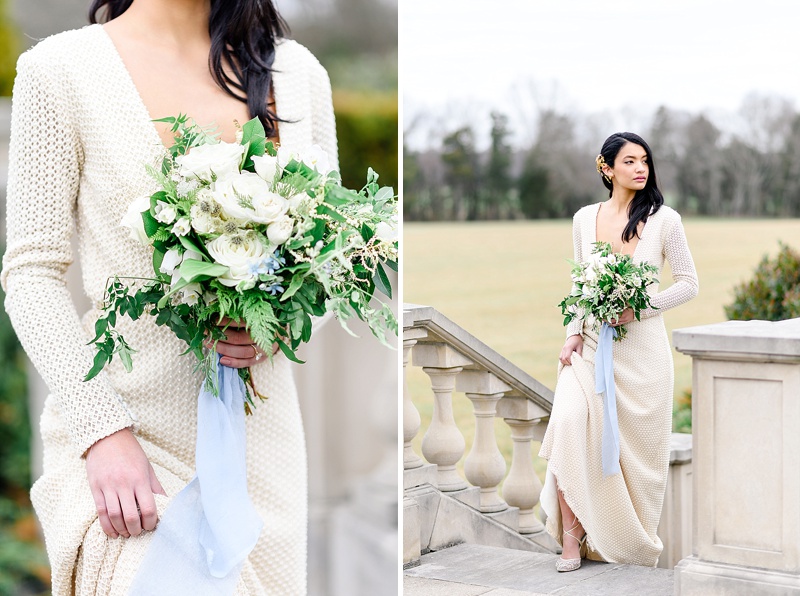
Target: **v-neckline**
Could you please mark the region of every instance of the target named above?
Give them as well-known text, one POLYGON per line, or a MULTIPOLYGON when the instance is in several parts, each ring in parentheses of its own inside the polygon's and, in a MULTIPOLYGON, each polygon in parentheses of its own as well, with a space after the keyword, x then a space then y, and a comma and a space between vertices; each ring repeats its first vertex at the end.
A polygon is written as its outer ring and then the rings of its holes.
MULTIPOLYGON (((130 88, 132 94, 138 104, 138 108, 141 114, 143 123, 146 122, 151 135, 157 143, 159 153, 166 154, 170 151, 163 141, 156 125, 136 85, 130 72, 127 67, 112 38, 105 29, 102 24, 92 25, 98 27, 109 46, 111 52, 118 65, 120 71, 130 88)), ((276 115, 280 118, 279 110, 277 85, 275 76, 272 77, 274 107, 276 115)))
MULTIPOLYGON (((634 250, 629 256, 631 257, 632 261, 636 262, 636 258, 639 248, 639 247, 644 239, 644 233, 648 226, 650 219, 648 215, 648 219, 645 223, 639 235, 638 241, 634 250)), ((593 221, 593 233, 594 243, 598 242, 597 231, 599 212, 603 202, 597 203, 593 221)), ((629 254, 620 252, 613 254, 621 255, 625 255, 629 254)))
POLYGON ((168 149, 164 143, 152 118, 146 105, 143 100, 139 91, 112 38, 101 24, 94 25, 100 30, 102 36, 108 44, 110 51, 118 65, 120 73, 126 81, 134 98, 141 115, 143 124, 147 123, 150 135, 157 144, 159 153, 168 154, 168 149))

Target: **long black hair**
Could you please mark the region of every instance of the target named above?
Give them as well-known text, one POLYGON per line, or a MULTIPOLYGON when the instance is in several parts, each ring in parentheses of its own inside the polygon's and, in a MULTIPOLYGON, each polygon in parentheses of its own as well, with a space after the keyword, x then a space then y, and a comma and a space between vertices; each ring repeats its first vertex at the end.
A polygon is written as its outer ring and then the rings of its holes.
MULTIPOLYGON (((655 214, 664 202, 663 196, 657 184, 655 165, 650 147, 640 136, 629 132, 612 133, 604 142, 600 153, 608 166, 613 168, 617 156, 624 145, 629 142, 640 146, 645 150, 649 169, 649 173, 645 187, 635 193, 634 197, 629 205, 628 212, 629 221, 623 231, 622 238, 624 242, 629 242, 634 236, 638 236, 638 226, 640 222, 646 222, 649 216, 655 214)), ((613 186, 612 181, 606 176, 601 174, 603 184, 609 191, 609 197, 612 196, 613 186)))
MULTIPOLYGON (((247 104, 250 117, 259 117, 264 125, 268 136, 275 136, 279 120, 269 101, 272 84, 272 67, 275 55, 275 44, 277 39, 288 35, 290 29, 277 11, 271 0, 211 0, 209 23, 211 46, 209 57, 209 69, 216 84, 231 96, 247 104), (233 71, 233 78, 224 72, 223 65, 227 66, 233 71)), ((133 0, 93 0, 89 12, 90 23, 106 22, 122 15, 131 5, 133 0)))

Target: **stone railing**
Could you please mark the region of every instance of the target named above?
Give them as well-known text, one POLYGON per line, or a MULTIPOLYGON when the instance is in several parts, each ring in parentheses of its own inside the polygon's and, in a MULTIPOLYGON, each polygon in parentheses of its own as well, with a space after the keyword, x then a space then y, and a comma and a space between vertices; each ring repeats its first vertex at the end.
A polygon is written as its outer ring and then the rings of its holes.
POLYGON ((543 531, 542 524, 533 513, 541 491, 541 482, 534 471, 531 441, 542 439, 552 406, 553 392, 431 307, 405 304, 403 316, 404 332, 403 338, 404 392, 403 416, 404 446, 403 461, 407 487, 414 484, 414 471, 429 467, 412 448, 412 442, 420 430, 420 416, 409 395, 405 372, 409 365, 421 367, 430 379, 434 397, 432 421, 422 440, 422 452, 429 465, 435 466, 436 487, 444 493, 455 493, 471 486, 479 488, 478 511, 492 515, 514 507, 519 510, 515 529, 522 534, 533 534, 543 531), (464 392, 473 405, 475 420, 475 440, 464 462, 465 481, 455 469, 465 450, 465 439, 454 421, 452 402, 453 391, 464 392), (509 427, 513 443, 512 461, 507 476, 505 461, 499 450, 494 432, 494 417, 501 417, 509 427), (497 489, 502 481, 504 486, 502 498, 497 489))
MULTIPOLYGON (((557 544, 546 533, 541 522, 534 513, 543 486, 534 470, 532 440, 541 441, 545 433, 554 397, 551 390, 431 307, 405 304, 403 315, 403 372, 404 380, 403 424, 404 444, 404 565, 413 565, 425 551, 441 548, 457 542, 472 542, 514 548, 556 552, 557 544), (409 367, 420 367, 428 377, 433 395, 433 411, 429 427, 425 430, 421 445, 423 458, 411 446, 421 429, 421 418, 410 394, 406 373, 409 367), (462 465, 465 478, 455 468, 465 453, 465 440, 455 421, 453 407, 453 392, 464 393, 472 403, 475 422, 474 442, 462 465), (440 524, 446 529, 437 531, 434 517, 465 512, 419 488, 429 486, 466 505, 489 522, 477 528, 473 519, 463 517, 440 524), (513 444, 511 463, 509 468, 500 452, 494 430, 494 419, 500 417, 509 428, 513 444), (497 488, 502 483, 502 497, 497 488)), ((665 545, 659 566, 669 568, 690 552, 691 531, 692 435, 673 434, 667 490, 658 533, 665 545)))

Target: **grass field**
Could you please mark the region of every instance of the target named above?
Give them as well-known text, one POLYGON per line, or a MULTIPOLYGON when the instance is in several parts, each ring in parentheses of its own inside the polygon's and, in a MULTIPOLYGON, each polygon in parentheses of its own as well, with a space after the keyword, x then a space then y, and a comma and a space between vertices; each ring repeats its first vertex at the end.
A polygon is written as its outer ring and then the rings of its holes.
MULTIPOLYGON (((555 387, 558 354, 564 341, 564 331, 558 303, 570 290, 568 258, 572 258, 571 220, 552 221, 404 224, 403 236, 404 301, 432 306, 549 387, 555 387)), ((690 303, 666 312, 663 317, 670 337, 673 329, 725 321, 723 306, 731 302, 733 286, 751 276, 753 269, 765 254, 776 255, 779 240, 800 248, 800 219, 769 220, 687 219, 683 221, 700 280, 700 294, 690 303)), ((420 369, 412 368, 409 372, 409 389, 423 419, 421 430, 415 442, 417 452, 432 411, 432 393, 426 376, 420 369)), ((468 454, 474 432, 471 404, 462 394, 454 397, 454 409, 458 425, 466 437, 468 454)), ((675 352, 675 396, 691 387, 691 358, 675 352)), ((496 426, 502 451, 510 463, 510 434, 503 421, 497 420, 496 426)), ((662 275, 661 289, 671 284, 671 274, 667 267, 662 275)))

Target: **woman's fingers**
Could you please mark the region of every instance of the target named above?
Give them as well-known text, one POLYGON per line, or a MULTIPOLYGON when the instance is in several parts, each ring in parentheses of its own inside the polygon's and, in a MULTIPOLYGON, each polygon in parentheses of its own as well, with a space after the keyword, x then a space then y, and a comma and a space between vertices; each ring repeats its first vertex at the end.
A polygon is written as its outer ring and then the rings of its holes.
POLYGON ((141 520, 136 495, 134 491, 126 491, 119 494, 123 522, 128 536, 138 536, 142 530, 141 520))
POLYGON ((150 487, 152 492, 156 494, 160 494, 167 497, 167 494, 157 477, 153 468, 150 463, 150 487))
POLYGON ((138 490, 135 495, 138 505, 139 521, 141 529, 151 531, 155 529, 158 519, 157 508, 152 490, 148 487, 143 490, 138 490))
POLYGON ((109 517, 104 494, 100 491, 92 487, 92 493, 101 527, 105 534, 112 538, 117 538, 119 535, 112 524, 109 517))
POLYGON ((105 505, 108 517, 113 528, 117 534, 126 537, 130 537, 123 516, 122 509, 118 495, 115 490, 107 490, 103 492, 105 505))

